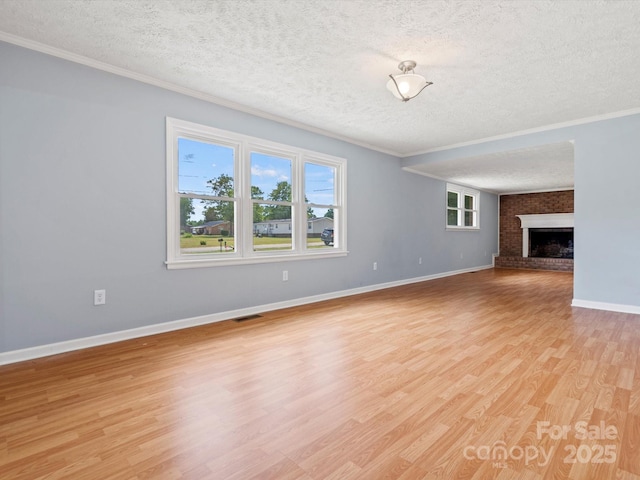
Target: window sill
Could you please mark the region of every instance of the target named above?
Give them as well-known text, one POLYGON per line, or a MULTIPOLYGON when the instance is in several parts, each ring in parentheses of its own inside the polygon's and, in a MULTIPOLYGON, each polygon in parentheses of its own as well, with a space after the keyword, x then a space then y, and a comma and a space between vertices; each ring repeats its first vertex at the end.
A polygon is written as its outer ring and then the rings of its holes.
POLYGON ((480 231, 480 227, 461 227, 447 226, 445 231, 467 231, 476 232, 480 231))
POLYGON ((209 259, 177 259, 164 262, 169 270, 200 268, 254 264, 295 261, 344 257, 348 255, 348 251, 336 251, 334 252, 311 253, 301 254, 265 255, 241 258, 209 259))

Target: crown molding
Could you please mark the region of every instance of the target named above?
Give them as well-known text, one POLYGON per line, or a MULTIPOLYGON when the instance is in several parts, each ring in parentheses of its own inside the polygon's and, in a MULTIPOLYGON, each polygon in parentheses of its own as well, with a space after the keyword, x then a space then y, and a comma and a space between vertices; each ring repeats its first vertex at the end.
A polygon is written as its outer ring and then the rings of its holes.
POLYGON ((514 195, 527 194, 548 193, 566 191, 573 191, 575 190, 574 186, 573 186, 562 188, 562 187, 550 189, 541 189, 535 190, 517 191, 501 193, 500 192, 499 196, 514 195))
POLYGON ((464 147, 522 136, 564 128, 592 123, 605 120, 640 114, 640 107, 631 109, 578 119, 570 121, 557 123, 539 127, 509 133, 460 143, 443 146, 421 151, 405 154, 399 154, 400 158, 405 158, 464 147))
POLYGON ((402 170, 413 174, 417 174, 423 176, 450 183, 460 186, 469 188, 490 194, 499 195, 500 193, 496 191, 484 188, 480 188, 477 186, 472 185, 467 183, 463 183, 443 177, 438 176, 427 173, 410 167, 401 167, 402 170))
POLYGON ((107 63, 21 37, 6 32, 0 31, 0 40, 8 43, 86 66, 181 94, 221 106, 303 130, 378 152, 400 158, 401 154, 392 150, 386 149, 360 141, 300 122, 273 114, 196 90, 184 87, 107 63))
POLYGON ((564 191, 573 191, 575 186, 562 187, 545 189, 529 190, 518 191, 502 192, 495 190, 483 188, 469 184, 462 183, 446 178, 430 174, 411 167, 402 167, 402 170, 412 173, 442 181, 456 184, 465 187, 467 187, 484 192, 500 196, 537 193, 544 193, 564 191))
POLYGON ((104 62, 12 34, 0 30, 0 41, 8 43, 93 68, 202 100, 207 102, 317 134, 401 159, 409 157, 501 140, 573 126, 638 114, 640 113, 640 108, 637 108, 548 125, 470 141, 447 145, 409 153, 403 153, 377 146, 284 117, 272 114, 241 104, 195 90, 184 87, 104 62))

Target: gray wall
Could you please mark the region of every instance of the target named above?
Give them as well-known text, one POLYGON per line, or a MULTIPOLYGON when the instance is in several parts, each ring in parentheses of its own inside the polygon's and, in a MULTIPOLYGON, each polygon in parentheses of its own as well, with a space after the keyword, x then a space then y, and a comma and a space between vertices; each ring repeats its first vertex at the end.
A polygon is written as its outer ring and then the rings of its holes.
POLYGON ((575 245, 574 300, 635 307, 640 307, 640 135, 640 113, 621 117, 524 135, 402 159, 402 165, 406 167, 442 160, 506 151, 569 140, 574 141, 575 209, 575 245))
POLYGON ((635 306, 640 306, 640 114, 587 125, 581 128, 575 144, 575 196, 576 254, 574 285, 574 297, 583 300, 635 306))
POLYGON ((166 322, 425 276, 491 264, 491 254, 497 251, 497 196, 482 194, 481 232, 445 232, 445 183, 402 171, 400 159, 370 150, 8 44, 0 43, 0 338, 0 353, 166 322), (165 268, 165 116, 187 120, 347 158, 348 164, 348 248, 348 257, 280 263, 170 271, 165 268), (93 307, 93 289, 107 289, 107 305, 93 307), (289 270, 289 282, 281 282, 283 268, 289 270), (378 262, 378 271, 372 271, 372 262, 378 262))

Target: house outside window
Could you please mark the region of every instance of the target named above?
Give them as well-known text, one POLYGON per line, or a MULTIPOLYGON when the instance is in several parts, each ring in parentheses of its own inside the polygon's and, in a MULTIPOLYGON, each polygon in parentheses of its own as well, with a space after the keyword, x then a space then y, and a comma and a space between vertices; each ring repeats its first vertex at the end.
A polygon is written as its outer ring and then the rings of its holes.
POLYGON ((346 159, 322 154, 167 117, 167 265, 168 269, 293 260, 312 257, 346 256, 346 159), (320 233, 307 227, 322 219, 320 224, 334 228, 336 241, 329 246, 320 240, 320 233))
POLYGON ((470 188, 448 183, 446 189, 446 228, 452 230, 475 230, 479 229, 479 202, 480 192, 470 188))

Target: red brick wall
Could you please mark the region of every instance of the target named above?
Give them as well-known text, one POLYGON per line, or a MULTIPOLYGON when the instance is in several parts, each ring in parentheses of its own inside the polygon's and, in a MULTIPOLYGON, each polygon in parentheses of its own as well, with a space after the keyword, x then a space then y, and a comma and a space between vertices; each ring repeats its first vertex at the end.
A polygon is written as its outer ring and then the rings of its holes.
POLYGON ((554 258, 537 258, 517 256, 500 256, 495 258, 495 268, 502 268, 527 269, 542 270, 569 271, 573 272, 574 263, 574 259, 554 258))
POLYGON ((499 256, 522 256, 522 230, 520 221, 515 215, 529 214, 574 213, 574 191, 566 191, 509 195, 501 195, 500 200, 500 251, 499 256))

